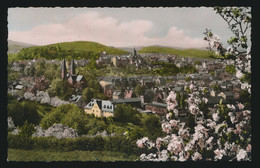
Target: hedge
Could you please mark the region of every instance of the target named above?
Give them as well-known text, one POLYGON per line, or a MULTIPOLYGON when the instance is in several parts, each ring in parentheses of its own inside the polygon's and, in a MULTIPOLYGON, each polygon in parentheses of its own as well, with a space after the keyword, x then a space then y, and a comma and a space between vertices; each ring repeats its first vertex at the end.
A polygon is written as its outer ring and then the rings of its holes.
POLYGON ((120 152, 130 154, 134 154, 139 155, 143 153, 147 153, 156 152, 155 149, 152 149, 138 148, 136 144, 136 141, 132 141, 123 136, 101 137, 102 136, 90 137, 67 138, 58 139, 54 137, 23 137, 18 135, 8 134, 8 148, 21 149, 52 149, 66 151, 80 150, 87 151, 105 151, 120 152))

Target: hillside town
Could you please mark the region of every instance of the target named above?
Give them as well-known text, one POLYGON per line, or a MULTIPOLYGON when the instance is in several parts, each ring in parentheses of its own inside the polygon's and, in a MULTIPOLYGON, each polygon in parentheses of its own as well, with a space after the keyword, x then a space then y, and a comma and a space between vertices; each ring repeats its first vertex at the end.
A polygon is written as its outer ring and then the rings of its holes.
MULTIPOLYGON (((191 92, 198 91, 202 96, 207 98, 212 111, 214 111, 214 104, 216 104, 222 99, 224 104, 229 104, 240 100, 240 92, 243 87, 235 75, 226 71, 225 66, 234 64, 234 60, 208 59, 204 59, 184 57, 180 57, 175 55, 150 53, 140 54, 135 50, 127 55, 110 55, 103 52, 96 61, 97 66, 107 66, 112 64, 115 67, 123 67, 127 65, 134 65, 137 73, 139 68, 144 67, 151 69, 160 68, 160 65, 153 65, 152 62, 160 62, 174 64, 179 67, 186 65, 195 65, 197 73, 179 74, 172 76, 162 76, 136 75, 128 77, 122 76, 98 76, 98 81, 101 87, 103 93, 108 99, 104 100, 91 98, 89 102, 83 99, 82 95, 82 91, 86 86, 87 81, 84 76, 80 74, 76 74, 76 67, 81 67, 88 66, 88 60, 77 60, 71 59, 70 62, 64 59, 62 61, 54 60, 49 61, 40 59, 25 61, 13 62, 11 66, 12 71, 20 72, 24 71, 39 62, 44 62, 59 65, 61 70, 59 79, 66 80, 69 87, 73 88, 76 94, 70 95, 70 99, 62 100, 56 97, 50 97, 46 91, 50 87, 50 83, 45 76, 38 76, 29 77, 22 75, 17 79, 8 82, 8 93, 15 96, 20 100, 25 99, 33 100, 49 104, 55 106, 68 103, 73 103, 84 110, 88 114, 93 114, 98 117, 105 116, 105 117, 112 116, 117 104, 128 104, 135 108, 141 113, 145 113, 157 115, 164 119, 167 113, 167 105, 166 101, 167 97, 171 91, 184 96, 191 92), (145 88, 143 92, 139 93, 137 86, 145 88)), ((179 117, 188 117, 187 106, 182 106, 180 112, 179 117)))
POLYGON ((246 166, 251 167, 254 146, 253 139, 251 114, 255 113, 252 105, 256 103, 251 95, 251 81, 253 77, 251 71, 251 52, 252 42, 251 25, 252 15, 250 6, 231 7, 180 7, 151 8, 147 7, 129 8, 65 8, 8 8, 8 15, 7 88, 6 103, 3 108, 3 125, 7 120, 7 133, 3 135, 3 139, 7 139, 7 150, 3 149, 4 162, 36 162, 72 161, 75 168, 76 162, 97 161, 97 166, 100 161, 110 162, 123 161, 141 162, 146 161, 162 162, 207 161, 235 161, 247 161, 246 166))

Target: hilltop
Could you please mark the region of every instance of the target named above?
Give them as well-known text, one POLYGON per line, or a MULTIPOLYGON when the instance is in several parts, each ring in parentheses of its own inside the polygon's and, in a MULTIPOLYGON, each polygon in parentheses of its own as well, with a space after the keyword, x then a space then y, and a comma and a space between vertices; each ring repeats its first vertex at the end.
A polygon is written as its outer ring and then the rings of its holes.
POLYGON ((112 47, 110 47, 103 45, 99 43, 88 41, 77 41, 73 42, 66 42, 58 43, 42 46, 35 46, 27 48, 23 48, 18 54, 19 58, 22 59, 32 59, 36 58, 55 59, 60 59, 66 57, 74 57, 75 59, 79 59, 83 58, 88 59, 92 57, 92 56, 105 51, 106 53, 114 55, 118 55, 127 54, 128 52, 123 50, 112 47))
POLYGON ((147 46, 149 47, 144 47, 140 50, 137 52, 142 53, 163 53, 168 54, 175 55, 183 57, 203 58, 210 58, 207 50, 197 49, 179 49, 167 47, 159 46, 147 46))
POLYGON ((17 53, 24 48, 35 46, 36 45, 26 43, 20 42, 9 40, 8 41, 8 53, 17 53))

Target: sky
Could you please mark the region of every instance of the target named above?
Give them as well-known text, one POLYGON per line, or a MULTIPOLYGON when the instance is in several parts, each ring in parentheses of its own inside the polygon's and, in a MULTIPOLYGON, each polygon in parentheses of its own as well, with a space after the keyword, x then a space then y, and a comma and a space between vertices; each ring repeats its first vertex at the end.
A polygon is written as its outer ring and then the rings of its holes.
POLYGON ((148 46, 155 45, 186 48, 202 48, 206 47, 206 43, 203 39, 206 28, 211 29, 213 33, 219 36, 224 42, 234 34, 229 30, 227 24, 220 16, 216 14, 213 8, 206 7, 194 8, 189 7, 183 8, 176 7, 166 8, 58 8, 8 8, 8 39, 14 41, 23 42, 36 45, 44 45, 61 42, 80 41, 94 41, 108 46, 121 47, 148 46))

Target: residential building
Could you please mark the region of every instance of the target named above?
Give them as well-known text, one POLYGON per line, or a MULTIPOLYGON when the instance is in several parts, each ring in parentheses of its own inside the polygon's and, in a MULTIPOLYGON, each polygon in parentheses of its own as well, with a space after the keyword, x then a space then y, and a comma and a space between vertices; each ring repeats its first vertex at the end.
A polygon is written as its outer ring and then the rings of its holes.
POLYGON ((77 105, 78 107, 83 108, 86 106, 86 102, 85 101, 81 95, 72 95, 71 99, 69 101, 72 103, 77 105))
POLYGON ((167 104, 155 102, 154 101, 151 103, 149 103, 145 105, 145 110, 149 110, 156 114, 160 116, 165 116, 167 113, 167 104))
POLYGON ((85 113, 88 114, 94 114, 95 117, 110 117, 114 115, 114 110, 115 106, 113 105, 111 101, 107 100, 92 99, 84 108, 85 113))

